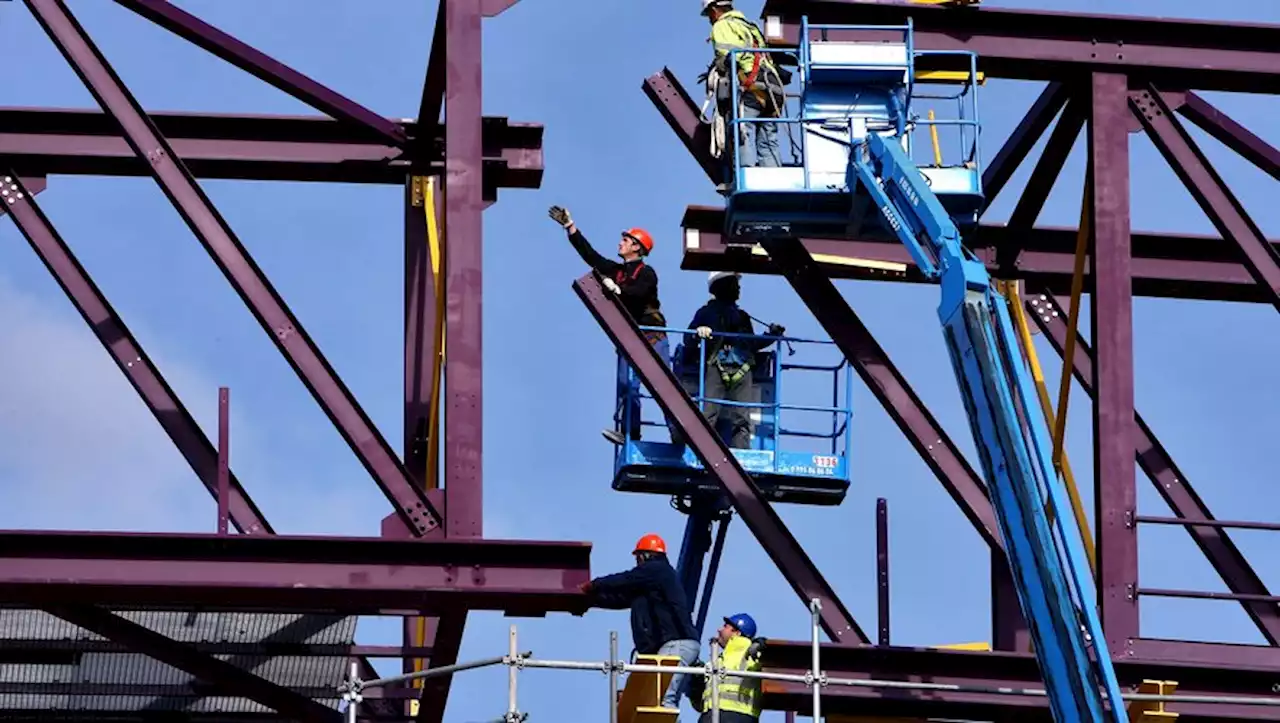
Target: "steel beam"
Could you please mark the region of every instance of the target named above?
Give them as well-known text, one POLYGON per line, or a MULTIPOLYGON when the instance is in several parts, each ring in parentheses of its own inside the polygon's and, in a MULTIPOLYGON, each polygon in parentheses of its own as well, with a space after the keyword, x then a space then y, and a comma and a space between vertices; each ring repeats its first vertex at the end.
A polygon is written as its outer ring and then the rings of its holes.
POLYGON ((61 0, 24 0, 29 8, 104 110, 120 124, 136 154, 149 160, 152 175, 293 367, 408 526, 422 533, 441 525, 441 517, 419 488, 414 487, 403 465, 245 249, 226 222, 82 28, 61 0))
POLYGON ((1280 254, 1269 245, 1265 237, 1178 119, 1157 89, 1149 86, 1128 93, 1128 100, 1133 113, 1142 124, 1154 144, 1221 234, 1237 244, 1245 264, 1272 304, 1280 311, 1280 254))
MULTIPOLYGON (((976 7, 957 9, 895 0, 768 0, 764 5, 765 29, 772 46, 797 42, 800 18, 806 15, 811 24, 905 25, 909 17, 914 22, 914 47, 925 50, 963 50, 977 53, 979 69, 989 77, 1031 80, 1058 80, 1094 70, 1143 78, 1175 90, 1191 88, 1262 93, 1280 93, 1280 25, 1249 24, 976 7), (782 43, 776 42, 771 30, 781 25, 782 43)), ((960 58, 921 58, 917 62, 918 69, 955 68, 960 58)), ((832 31, 829 39, 840 40, 843 34, 832 31)))
POLYGON ((616 297, 605 290, 598 275, 594 271, 574 281, 573 288, 596 320, 631 365, 669 419, 674 421, 710 476, 717 480, 739 515, 802 601, 818 598, 822 605, 821 626, 832 640, 844 644, 868 643, 869 639, 771 505, 685 392, 671 370, 643 336, 635 322, 616 297))
POLYGON ((1058 123, 1051 134, 1009 219, 1005 236, 995 248, 996 264, 1001 278, 1008 278, 1013 275, 1019 259, 1019 241, 1029 235, 1046 202, 1079 135, 1087 116, 1088 102, 1083 100, 1069 100, 1058 123))
POLYGON ((1069 96, 1069 87, 1062 82, 1054 81, 1045 87, 993 159, 987 163, 983 172, 982 185, 985 196, 983 208, 989 207, 1063 107, 1069 96))
POLYGON ((720 184, 725 175, 723 163, 711 155, 709 126, 700 120, 700 110, 671 70, 665 66, 662 70, 646 78, 642 85, 644 91, 702 169, 710 181, 720 184))
MULTIPOLYGON (((990 687, 1043 689, 1042 678, 1034 655, 1026 653, 981 652, 901 647, 852 647, 823 645, 820 655, 823 671, 830 677, 903 681, 990 687)), ((830 685, 823 687, 823 713, 998 721, 1002 723, 1051 720, 1046 698, 948 691, 917 691, 874 689, 830 685)), ((1114 665, 1122 686, 1131 687, 1146 679, 1178 681, 1179 694, 1275 698, 1272 689, 1277 668, 1262 668, 1238 662, 1226 666, 1178 663, 1117 657, 1114 665)), ((1179 721, 1280 720, 1280 709, 1274 706, 1177 704, 1168 708, 1181 714, 1179 721)), ((811 646, 808 642, 771 640, 762 660, 767 671, 803 674, 810 664, 811 646)), ((763 701, 765 709, 807 712, 813 695, 804 685, 765 680, 763 701)))
POLYGON ((1269 670, 1275 673, 1280 672, 1280 648, 1272 646, 1219 643, 1148 638, 1139 638, 1131 645, 1135 657, 1142 660, 1190 665, 1221 667, 1226 669, 1243 668, 1269 670))
MULTIPOLYGON (((1263 302, 1262 291, 1247 269, 1239 262, 1237 249, 1227 240, 1206 236, 1133 233, 1131 270, 1134 295, 1226 301, 1263 302)), ((805 239, 801 242, 824 273, 831 278, 928 283, 918 272, 901 242, 875 238, 847 240, 805 239)), ((682 269, 703 271, 720 270, 776 276, 782 271, 761 248, 732 247, 723 242, 724 212, 720 207, 690 206, 682 221, 685 233, 682 269)), ((1014 242, 1020 263, 1013 269, 1014 278, 1025 281, 1028 287, 1070 293, 1077 228, 1037 227, 1014 242)), ((995 250, 1012 234, 1006 225, 984 224, 966 243, 995 275, 995 250)), ((1280 242, 1269 241, 1273 248, 1280 250, 1280 242)), ((1092 273, 1086 268, 1086 281, 1092 273)))
POLYGON ((446 80, 445 73, 446 35, 445 2, 438 2, 435 22, 425 75, 418 116, 418 123, 439 123, 444 98, 446 80))
POLYGON ((1195 93, 1188 91, 1177 98, 1176 107, 1178 112, 1210 135, 1242 156, 1276 179, 1280 181, 1280 150, 1260 138, 1195 93))
MULTIPOLYGON (((198 115, 178 113, 154 113, 151 118, 195 177, 203 178, 399 184, 407 173, 443 174, 444 126, 433 125, 409 153, 382 143, 368 141, 342 123, 316 116, 228 115, 198 115)), ((11 166, 23 174, 54 174, 140 176, 150 173, 147 163, 136 156, 110 116, 98 111, 0 107, 0 154, 9 158, 11 166)), ((510 122, 504 117, 485 117, 482 122, 485 183, 496 188, 538 188, 542 175, 542 125, 510 122)), ((416 124, 407 124, 411 132, 417 132, 416 124)))
POLYGON ((1127 120, 1127 87, 1125 75, 1096 73, 1092 77, 1092 113, 1088 131, 1089 161, 1093 173, 1088 217, 1092 241, 1092 292, 1090 308, 1095 349, 1093 366, 1096 394, 1093 415, 1094 480, 1097 487, 1095 518, 1097 530, 1099 608, 1108 645, 1115 656, 1127 655, 1129 642, 1139 635, 1137 595, 1138 573, 1136 523, 1136 471, 1134 451, 1134 401, 1131 261, 1129 203, 1129 138, 1127 120))
POLYGON ((481 540, 390 540, 378 538, 186 535, 139 533, 89 533, 0 531, 0 597, 11 605, 38 606, 76 604, 88 598, 108 606, 207 607, 215 600, 221 610, 377 614, 390 610, 422 609, 434 613, 462 608, 505 611, 517 615, 541 615, 548 611, 583 612, 586 602, 578 586, 589 579, 590 543, 481 540))
MULTIPOLYGON (((29 190, 13 175, 4 175, 0 190, 5 199, 16 198, 15 202, 5 204, 18 228, 103 346, 132 385, 202 483, 216 497, 217 450, 134 337, 34 200, 29 190)), ((242 534, 273 534, 273 530, 232 472, 230 479, 229 513, 232 522, 242 534)))
MULTIPOLYGON (((1178 518, 1196 521, 1214 521, 1214 516, 1141 415, 1134 410, 1136 462, 1148 476, 1156 489, 1178 518)), ((1185 526, 1187 532, 1233 593, 1253 595, 1271 595, 1266 585, 1233 542, 1226 529, 1185 526)), ((1029 316, 1060 355, 1064 353, 1066 342, 1066 313, 1059 301, 1051 294, 1031 294, 1023 299, 1029 316)), ((1280 644, 1280 608, 1273 604, 1242 601, 1241 605, 1271 645, 1280 644)), ((1094 395, 1092 351, 1089 344, 1077 332, 1074 357, 1071 361, 1073 374, 1087 394, 1094 395)))
POLYGON ((349 125, 365 134, 397 147, 404 147, 409 140, 402 126, 379 115, 276 60, 165 0, 114 0, 130 10, 297 99, 349 125))
POLYGON ((207 683, 218 693, 231 696, 243 696, 293 719, 310 723, 340 723, 344 718, 339 712, 287 688, 271 682, 231 663, 211 656, 103 609, 82 605, 59 605, 48 608, 48 612, 70 623, 117 642, 124 643, 134 650, 188 673, 207 683))

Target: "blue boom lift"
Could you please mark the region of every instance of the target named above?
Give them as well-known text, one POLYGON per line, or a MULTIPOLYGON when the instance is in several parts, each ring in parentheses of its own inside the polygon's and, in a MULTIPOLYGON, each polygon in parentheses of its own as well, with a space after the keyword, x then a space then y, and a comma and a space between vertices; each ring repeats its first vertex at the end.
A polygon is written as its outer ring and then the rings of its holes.
MULTIPOLYGON (((911 26, 810 25, 803 19, 798 49, 800 117, 732 119, 730 139, 742 123, 768 124, 801 131, 799 167, 743 167, 734 142, 733 179, 727 204, 726 235, 748 246, 766 238, 793 243, 805 236, 844 239, 877 235, 899 238, 924 276, 938 281, 942 292, 938 313, 966 409, 1055 719, 1061 723, 1128 721, 1090 588, 1089 568, 1077 530, 1067 530, 1071 515, 1050 516, 1046 509, 1070 510, 1067 496, 1055 473, 1049 431, 1036 405, 1034 382, 1022 359, 1005 297, 995 291, 984 265, 962 245, 960 228, 974 228, 983 201, 978 146, 976 56, 950 52, 969 62, 955 97, 918 93, 915 58, 935 52, 914 49, 911 26), (943 166, 935 128, 949 124, 972 147, 957 164, 943 166), (919 98, 956 100, 960 117, 947 121, 912 117, 912 102, 919 98), (935 163, 917 166, 911 153, 911 130, 933 124, 935 163)), ((732 51, 729 67, 735 66, 739 51, 732 51)), ((738 105, 738 83, 734 83, 733 104, 738 105)))

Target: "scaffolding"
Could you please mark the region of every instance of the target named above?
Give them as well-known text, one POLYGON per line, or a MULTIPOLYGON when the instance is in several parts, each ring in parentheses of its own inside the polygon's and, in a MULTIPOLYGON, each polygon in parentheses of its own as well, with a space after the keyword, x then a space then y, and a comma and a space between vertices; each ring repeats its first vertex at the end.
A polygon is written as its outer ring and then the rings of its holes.
MULTIPOLYGON (((719 685, 726 676, 802 684, 812 690, 812 721, 821 720, 822 689, 827 686, 840 686, 917 691, 940 691, 1030 697, 1047 697, 1046 689, 852 678, 829 677, 821 668, 821 601, 815 598, 810 600, 812 657, 810 669, 803 674, 727 669, 720 662, 717 641, 712 638, 710 661, 702 666, 672 666, 622 662, 618 657, 618 632, 610 631, 610 658, 606 661, 567 661, 534 659, 531 651, 519 652, 517 626, 510 625, 508 654, 406 674, 361 681, 357 664, 351 664, 347 680, 337 688, 344 703, 347 723, 356 723, 363 690, 400 683, 451 675, 463 671, 502 665, 508 666, 508 699, 506 713, 485 723, 524 723, 529 713, 519 711, 517 697, 519 669, 528 668, 593 671, 607 675, 609 684, 609 722, 619 723, 619 675, 623 673, 682 674, 704 676, 710 694, 711 723, 720 723, 719 685)), ((1182 703, 1265 706, 1280 706, 1280 697, 1246 697, 1137 692, 1121 694, 1123 702, 1151 704, 1182 703)))

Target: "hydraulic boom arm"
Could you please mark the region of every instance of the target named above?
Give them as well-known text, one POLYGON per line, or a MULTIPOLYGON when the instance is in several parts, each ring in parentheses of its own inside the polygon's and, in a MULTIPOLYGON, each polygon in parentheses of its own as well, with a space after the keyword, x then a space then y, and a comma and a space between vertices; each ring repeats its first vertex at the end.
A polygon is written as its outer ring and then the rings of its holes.
POLYGON ((1052 465, 1051 439, 1043 418, 1030 406, 1035 397, 1032 379, 1021 359, 1006 300, 994 290, 984 265, 962 246, 959 231, 922 174, 896 140, 873 133, 850 149, 849 188, 865 187, 890 228, 900 237, 923 274, 939 280, 943 294, 938 312, 1015 579, 1021 605, 1029 625, 1054 717, 1060 723, 1128 721, 1095 606, 1089 599, 1089 567, 1078 536, 1063 530, 1064 514, 1050 521, 1045 505, 1064 511, 1070 506, 1052 465))

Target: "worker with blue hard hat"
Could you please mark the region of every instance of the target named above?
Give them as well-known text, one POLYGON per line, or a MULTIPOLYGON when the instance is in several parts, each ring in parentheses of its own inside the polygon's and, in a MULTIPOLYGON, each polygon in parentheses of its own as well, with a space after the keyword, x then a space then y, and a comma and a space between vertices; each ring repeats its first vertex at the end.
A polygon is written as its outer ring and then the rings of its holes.
MULTIPOLYGON (((757 671, 761 669, 760 656, 765 644, 765 639, 756 639, 757 624, 748 613, 736 613, 726 617, 713 640, 722 648, 716 663, 726 672, 718 687, 719 716, 722 723, 757 723, 761 709, 761 679, 734 675, 738 671, 757 671)), ((704 676, 690 690, 690 700, 701 700, 699 723, 708 723, 712 718, 712 691, 704 676)))

